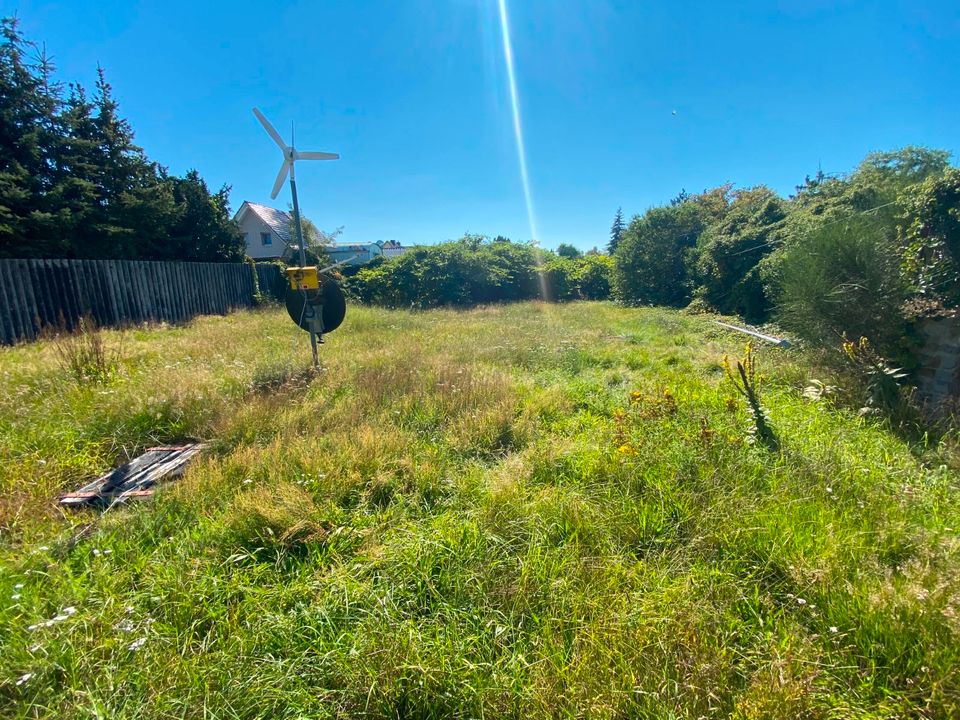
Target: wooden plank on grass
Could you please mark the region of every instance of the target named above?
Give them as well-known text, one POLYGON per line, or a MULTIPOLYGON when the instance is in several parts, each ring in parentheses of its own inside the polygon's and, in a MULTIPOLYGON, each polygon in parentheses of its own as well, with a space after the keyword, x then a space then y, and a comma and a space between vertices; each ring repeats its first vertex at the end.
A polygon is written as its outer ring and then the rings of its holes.
POLYGON ((107 505, 135 498, 147 497, 152 494, 156 485, 163 481, 168 481, 182 475, 189 461, 206 446, 201 443, 187 445, 156 447, 147 450, 139 456, 102 476, 73 492, 60 496, 60 503, 66 506, 107 505))

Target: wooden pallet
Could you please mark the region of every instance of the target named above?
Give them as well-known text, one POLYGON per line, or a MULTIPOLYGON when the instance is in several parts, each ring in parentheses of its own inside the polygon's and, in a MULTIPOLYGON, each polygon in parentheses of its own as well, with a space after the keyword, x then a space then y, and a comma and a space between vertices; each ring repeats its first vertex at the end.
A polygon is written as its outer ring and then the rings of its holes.
POLYGON ((158 483, 178 477, 183 473, 189 461, 207 445, 198 443, 178 446, 167 446, 151 448, 129 462, 103 475, 74 492, 61 495, 59 501, 63 506, 107 505, 132 499, 144 498, 152 495, 158 483))

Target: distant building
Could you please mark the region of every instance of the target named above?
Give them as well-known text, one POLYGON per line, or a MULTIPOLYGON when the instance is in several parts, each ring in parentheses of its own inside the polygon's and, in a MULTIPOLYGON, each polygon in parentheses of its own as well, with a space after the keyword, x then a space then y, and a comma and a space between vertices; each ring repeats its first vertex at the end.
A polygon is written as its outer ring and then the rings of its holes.
POLYGON ((326 254, 330 257, 331 263, 336 263, 343 262, 347 265, 365 265, 375 258, 384 254, 382 246, 378 243, 369 243, 365 244, 338 244, 324 247, 326 254))
POLYGON ((377 257, 392 258, 403 254, 409 248, 404 248, 399 242, 392 240, 361 244, 337 244, 324 248, 333 263, 345 261, 346 265, 365 265, 377 257))
POLYGON ((397 257, 403 254, 408 248, 403 247, 399 242, 392 240, 382 242, 382 249, 384 257, 388 258, 397 257))
MULTIPOLYGON (((238 225, 243 236, 248 257, 259 259, 295 258, 298 246, 295 238, 291 238, 290 229, 292 219, 287 212, 250 202, 244 201, 233 219, 238 225)), ((323 248, 333 264, 344 261, 348 265, 365 265, 377 257, 397 257, 407 250, 398 241, 391 240, 371 243, 334 244, 323 248)))
POLYGON ((233 219, 239 226, 245 242, 248 256, 257 259, 273 259, 280 258, 291 242, 290 233, 291 219, 289 213, 254 203, 244 201, 233 219))

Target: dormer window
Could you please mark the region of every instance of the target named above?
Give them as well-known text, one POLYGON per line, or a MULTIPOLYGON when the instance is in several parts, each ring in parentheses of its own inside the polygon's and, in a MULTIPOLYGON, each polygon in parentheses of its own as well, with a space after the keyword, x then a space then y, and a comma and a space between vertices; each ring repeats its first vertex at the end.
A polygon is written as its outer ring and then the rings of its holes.
POLYGON ((265 246, 272 245, 272 237, 271 233, 267 232, 268 233, 261 233, 261 244, 265 246))

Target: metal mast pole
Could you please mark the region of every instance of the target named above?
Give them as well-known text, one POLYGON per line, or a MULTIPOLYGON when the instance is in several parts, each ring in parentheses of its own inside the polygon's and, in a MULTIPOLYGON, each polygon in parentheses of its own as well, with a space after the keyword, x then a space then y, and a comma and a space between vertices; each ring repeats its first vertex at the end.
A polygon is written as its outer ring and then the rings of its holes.
MULTIPOLYGON (((306 266, 306 258, 296 185, 295 174, 295 165, 292 149, 290 155, 290 184, 292 193, 293 209, 299 251, 300 263, 301 268, 306 266)), ((314 369, 319 367, 317 340, 312 319, 315 308, 309 304, 307 288, 302 288, 305 306, 305 317, 308 321, 314 369)))

